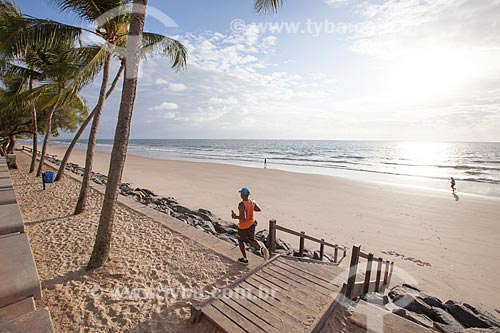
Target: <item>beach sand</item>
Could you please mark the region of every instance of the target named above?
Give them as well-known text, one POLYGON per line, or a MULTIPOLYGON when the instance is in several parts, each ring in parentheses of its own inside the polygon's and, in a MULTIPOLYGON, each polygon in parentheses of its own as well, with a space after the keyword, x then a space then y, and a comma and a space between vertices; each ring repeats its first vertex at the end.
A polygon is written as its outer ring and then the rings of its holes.
MULTIPOLYGON (((209 163, 158 160, 128 155, 123 180, 135 186, 153 190, 156 194, 174 197, 183 205, 193 209, 204 208, 229 221, 230 209, 236 209, 239 199, 238 190, 245 185, 253 191, 251 196, 263 209, 263 213, 258 213, 259 229, 267 228, 269 219, 276 219, 280 225, 350 247, 355 244, 361 244, 363 252, 372 252, 396 263, 392 284, 405 281, 432 295, 440 297, 444 301, 451 299, 468 303, 499 315, 500 287, 498 283, 500 250, 500 199, 457 193, 458 198, 447 192, 358 181, 339 177, 295 173, 277 170, 250 168, 209 163)), ((108 170, 109 154, 97 152, 94 171, 106 174, 108 170)), ((84 151, 74 151, 71 161, 84 166, 84 151)), ((278 232, 278 236, 298 246, 298 238, 278 232)), ((49 147, 49 153, 62 157, 65 149, 61 147, 49 147)), ((317 247, 306 241, 306 247, 317 247)), ((346 259, 342 265, 349 265, 346 259)))
POLYGON ((78 216, 73 216, 80 183, 68 177, 43 191, 40 179, 27 173, 30 158, 27 154, 17 153, 19 170, 11 170, 11 176, 42 284, 43 290, 43 299, 38 306, 48 306, 57 332, 190 332, 193 328, 190 322, 190 290, 201 291, 200 300, 218 288, 222 288, 243 274, 244 268, 237 263, 219 255, 168 229, 159 223, 123 206, 117 208, 110 256, 111 260, 102 268, 87 273, 84 269, 92 252, 103 195, 91 188, 90 196, 89 211, 78 216))

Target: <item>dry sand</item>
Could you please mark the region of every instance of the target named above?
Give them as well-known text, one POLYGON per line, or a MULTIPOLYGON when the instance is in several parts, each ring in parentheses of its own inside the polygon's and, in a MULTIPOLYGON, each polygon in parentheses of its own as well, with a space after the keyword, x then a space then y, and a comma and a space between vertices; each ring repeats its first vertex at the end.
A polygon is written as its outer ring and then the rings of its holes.
POLYGON ((43 306, 48 306, 57 332, 189 332, 192 328, 190 321, 189 292, 182 293, 183 288, 197 290, 202 287, 207 293, 222 287, 243 274, 240 265, 207 249, 130 209, 120 206, 117 210, 111 252, 111 261, 102 268, 88 273, 83 269, 90 258, 103 196, 91 189, 89 211, 79 216, 72 216, 80 184, 67 176, 57 185, 48 185, 46 191, 42 191, 40 179, 28 174, 29 158, 26 154, 18 154, 19 171, 12 170, 11 175, 43 287, 43 306), (175 298, 174 293, 181 294, 175 298))
MULTIPOLYGON (((257 216, 260 229, 267 228, 269 219, 277 219, 278 223, 296 230, 302 230, 311 235, 348 246, 358 243, 366 250, 395 261, 396 269, 393 282, 408 282, 445 301, 449 299, 468 302, 491 312, 499 311, 500 287, 497 280, 500 275, 500 199, 458 193, 459 201, 450 193, 358 181, 328 176, 303 174, 267 169, 248 168, 221 164, 155 160, 128 155, 123 180, 139 187, 148 188, 161 195, 175 197, 180 203, 193 209, 206 208, 223 218, 229 219, 230 210, 236 208, 239 200, 237 189, 247 185, 252 191, 252 196, 264 210, 257 216)), ((109 154, 97 152, 95 160, 95 171, 107 174, 109 154)), ((83 166, 84 151, 75 151, 71 160, 83 166)), ((50 147, 48 152, 62 157, 65 148, 59 147, 50 147)), ((298 238, 289 238, 298 247, 298 238)), ((278 237, 287 238, 284 234, 278 232, 278 237)))

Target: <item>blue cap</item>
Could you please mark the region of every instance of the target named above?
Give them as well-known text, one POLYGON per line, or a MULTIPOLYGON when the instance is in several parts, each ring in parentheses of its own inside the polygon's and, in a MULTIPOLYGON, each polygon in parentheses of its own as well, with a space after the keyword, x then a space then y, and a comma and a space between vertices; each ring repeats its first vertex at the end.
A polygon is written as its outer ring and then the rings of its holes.
POLYGON ((242 188, 239 192, 244 195, 250 195, 250 190, 247 188, 242 188))

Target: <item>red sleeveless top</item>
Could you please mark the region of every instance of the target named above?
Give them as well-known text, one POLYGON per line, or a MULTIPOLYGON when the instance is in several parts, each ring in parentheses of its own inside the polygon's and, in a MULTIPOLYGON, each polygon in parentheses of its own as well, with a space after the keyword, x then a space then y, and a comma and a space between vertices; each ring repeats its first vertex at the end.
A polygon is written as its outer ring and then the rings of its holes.
POLYGON ((239 229, 248 229, 252 226, 255 221, 254 216, 254 204, 252 200, 248 200, 246 201, 242 201, 242 202, 244 206, 246 218, 245 220, 239 220, 239 229))

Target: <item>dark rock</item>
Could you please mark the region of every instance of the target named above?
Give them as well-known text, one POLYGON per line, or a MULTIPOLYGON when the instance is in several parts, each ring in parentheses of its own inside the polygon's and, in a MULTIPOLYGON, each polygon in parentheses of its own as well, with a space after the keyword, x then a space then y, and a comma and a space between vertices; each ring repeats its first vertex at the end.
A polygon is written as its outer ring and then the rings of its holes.
POLYGON ((456 333, 464 331, 464 327, 450 314, 445 310, 438 307, 433 307, 435 314, 439 317, 440 321, 434 323, 434 328, 435 328, 445 333, 456 333))
POLYGON ((385 309, 385 305, 389 303, 388 297, 382 294, 378 293, 370 293, 368 294, 360 296, 362 300, 366 302, 380 307, 384 309, 385 309))
POLYGON ((399 296, 406 295, 410 295, 415 297, 419 297, 421 292, 417 289, 410 286, 408 288, 406 284, 402 286, 396 286, 392 288, 388 294, 390 298, 394 300, 396 298, 399 296))
POLYGON ((431 307, 418 298, 409 294, 404 295, 399 295, 393 299, 395 305, 397 306, 413 312, 419 314, 425 315, 434 321, 441 322, 441 318, 437 315, 431 307))
POLYGON ((258 231, 255 235, 255 239, 265 244, 267 244, 267 240, 269 235, 269 233, 267 229, 263 229, 265 230, 258 231))
POLYGON ((491 326, 491 327, 495 327, 500 328, 500 323, 495 316, 487 312, 482 312, 477 309, 474 307, 464 302, 463 306, 467 308, 484 320, 488 322, 491 326))
POLYGON ((202 218, 206 221, 211 221, 209 222, 214 223, 218 222, 218 218, 215 216, 209 211, 201 209, 198 210, 198 211, 194 213, 202 218))
POLYGON ((171 209, 176 212, 182 214, 193 214, 193 212, 189 209, 180 205, 174 205, 170 207, 172 208, 171 209))
POLYGON ((151 191, 147 189, 136 188, 135 191, 140 192, 141 192, 146 196, 155 196, 155 194, 151 191))
POLYGON ((463 333, 500 333, 500 328, 488 328, 490 329, 482 328, 468 328, 463 331, 463 333))
POLYGON ((435 307, 440 308, 444 310, 446 310, 446 307, 438 298, 430 296, 428 296, 422 299, 428 305, 432 307, 435 307))
POLYGON ((433 321, 425 315, 414 313, 410 311, 406 311, 405 309, 394 309, 392 313, 406 319, 411 321, 419 325, 429 328, 433 327, 433 321))
POLYGON ((213 225, 210 221, 204 221, 203 225, 202 223, 201 225, 206 232, 211 233, 214 235, 218 234, 217 233, 213 225))
POLYGON ((292 253, 293 249, 291 245, 289 243, 282 241, 284 240, 278 239, 276 241, 276 249, 285 250, 289 252, 290 253, 292 253))
POLYGON ((445 304, 449 313, 460 323, 467 328, 475 328, 473 327, 482 328, 488 328, 492 327, 492 326, 487 319, 475 313, 470 309, 457 302, 453 301, 447 301, 445 304))
POLYGON ((225 241, 234 245, 238 245, 238 243, 237 239, 233 236, 228 235, 224 234, 219 234, 215 236, 220 239, 225 241))

